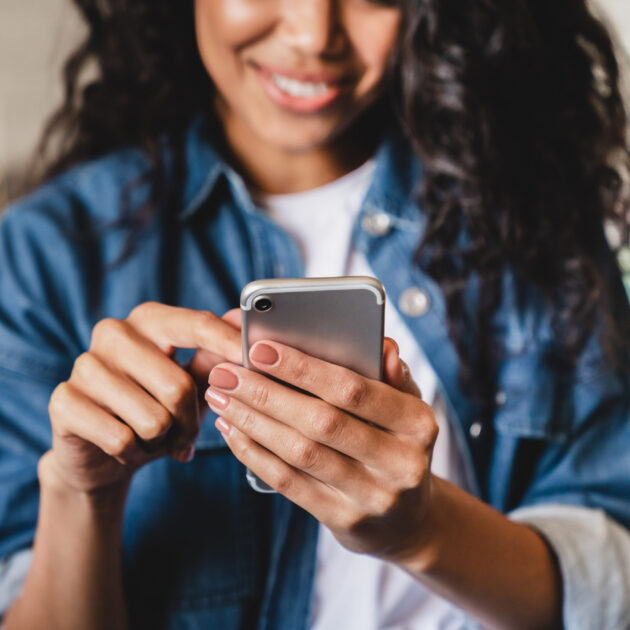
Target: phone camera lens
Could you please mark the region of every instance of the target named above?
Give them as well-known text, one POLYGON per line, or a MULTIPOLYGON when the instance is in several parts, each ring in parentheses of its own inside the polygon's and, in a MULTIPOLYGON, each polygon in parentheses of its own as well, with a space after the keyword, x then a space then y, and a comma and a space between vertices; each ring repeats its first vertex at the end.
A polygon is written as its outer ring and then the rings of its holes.
POLYGON ((257 298, 254 303, 254 307, 257 311, 262 312, 266 312, 272 309, 273 303, 269 298, 265 297, 257 298))

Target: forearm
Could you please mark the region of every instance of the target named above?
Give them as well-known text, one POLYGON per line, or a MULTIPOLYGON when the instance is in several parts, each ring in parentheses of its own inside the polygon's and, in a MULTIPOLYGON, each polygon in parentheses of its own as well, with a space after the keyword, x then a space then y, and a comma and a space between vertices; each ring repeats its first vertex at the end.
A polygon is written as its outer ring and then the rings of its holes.
POLYGON ((434 477, 432 481, 432 504, 423 538, 422 550, 401 562, 401 566, 432 590, 453 602, 489 628, 531 629, 562 628, 562 598, 560 574, 552 553, 540 535, 525 525, 515 523, 479 500, 449 483, 434 477))
POLYGON ((83 493, 68 489, 53 476, 43 460, 40 466, 40 479, 41 493, 39 517, 34 544, 32 561, 22 594, 9 611, 5 620, 5 630, 24 630, 44 628, 69 630, 100 629, 117 630, 126 628, 126 614, 122 586, 121 563, 121 528, 126 488, 119 487, 105 493, 83 493))

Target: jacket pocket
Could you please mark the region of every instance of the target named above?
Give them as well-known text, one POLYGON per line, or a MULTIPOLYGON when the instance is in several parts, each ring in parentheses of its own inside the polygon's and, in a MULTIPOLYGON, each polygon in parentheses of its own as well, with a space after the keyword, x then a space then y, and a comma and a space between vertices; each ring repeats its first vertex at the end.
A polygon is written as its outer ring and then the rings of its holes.
POLYGON ((563 442, 567 440, 571 431, 571 423, 566 394, 566 378, 546 363, 540 355, 525 353, 510 357, 501 364, 497 379, 497 406, 494 419, 494 425, 497 432, 504 435, 550 441, 563 442))
POLYGON ((166 621, 186 611, 243 610, 252 604, 261 588, 268 538, 266 511, 270 504, 246 486, 243 467, 229 451, 205 448, 198 451, 193 462, 182 464, 163 458, 138 471, 131 488, 125 520, 125 568, 127 592, 131 617, 143 621, 142 627, 168 628, 166 621))

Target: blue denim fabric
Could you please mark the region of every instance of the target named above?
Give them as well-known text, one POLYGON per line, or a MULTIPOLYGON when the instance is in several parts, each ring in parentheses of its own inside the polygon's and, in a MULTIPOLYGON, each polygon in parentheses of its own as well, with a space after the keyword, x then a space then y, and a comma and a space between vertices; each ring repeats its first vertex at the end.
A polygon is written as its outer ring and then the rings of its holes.
MULTIPOLYGON (((91 240, 79 236, 119 217, 121 191, 147 168, 143 156, 135 150, 121 151, 78 168, 53 181, 9 209, 0 224, 0 559, 32 544, 38 508, 37 461, 52 443, 46 403, 56 383, 68 378, 75 358, 88 348, 92 327, 103 317, 125 318, 136 304, 150 300, 221 313, 237 305, 241 286, 256 278, 304 275, 298 248, 291 238, 255 207, 241 179, 217 155, 197 124, 189 134, 187 145, 188 168, 183 207, 177 217, 159 210, 124 263, 103 273, 103 268, 117 259, 127 235, 126 228, 105 229, 91 240)), ((392 133, 378 151, 376 171, 353 234, 354 244, 364 254, 395 305, 409 287, 420 287, 430 298, 430 309, 421 316, 401 315, 431 363, 441 383, 457 437, 475 479, 477 495, 503 512, 546 504, 600 509, 627 528, 630 524, 630 383, 621 380, 604 360, 596 338, 590 340, 573 375, 564 374, 545 359, 553 338, 549 320, 536 293, 517 294, 506 271, 504 298, 496 317, 496 330, 503 348, 496 410, 490 418, 459 388, 457 354, 447 332, 444 300, 436 284, 411 262, 426 223, 413 198, 422 170, 404 140, 392 133), (365 214, 376 211, 388 213, 392 230, 378 237, 363 229, 365 214)), ((162 458, 137 472, 129 493, 124 526, 125 584, 134 628, 246 628, 299 630, 308 627, 317 533, 315 519, 281 497, 256 494, 245 483, 243 468, 227 450, 209 415, 203 423, 196 458, 186 465, 162 458)), ((620 274, 601 234, 602 261, 612 276, 615 292, 623 292, 620 274)), ((132 202, 139 205, 148 191, 136 189, 132 202)))

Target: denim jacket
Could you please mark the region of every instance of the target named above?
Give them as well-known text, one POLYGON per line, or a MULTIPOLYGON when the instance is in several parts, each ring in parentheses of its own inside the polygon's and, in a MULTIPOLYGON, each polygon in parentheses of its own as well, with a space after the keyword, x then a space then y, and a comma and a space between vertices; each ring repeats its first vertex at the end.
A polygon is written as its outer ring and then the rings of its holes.
MULTIPOLYGON (((241 178, 220 158, 197 123, 188 134, 186 182, 181 210, 176 216, 159 208, 122 264, 112 266, 124 245, 128 227, 102 227, 119 219, 121 192, 148 167, 138 150, 123 150, 83 165, 54 180, 8 209, 0 225, 0 560, 0 575, 10 573, 11 561, 32 544, 38 510, 37 461, 52 444, 47 405, 52 389, 70 374, 75 358, 89 347, 92 328, 103 317, 125 318, 136 304, 150 300, 220 313, 237 306, 241 286, 256 278, 304 275, 298 245, 254 205, 241 178)), ((436 372, 457 440, 472 474, 476 494, 495 508, 538 529, 556 553, 563 579, 566 628, 630 628, 630 478, 630 384, 608 366, 596 338, 590 339, 571 376, 546 359, 554 338, 548 316, 535 291, 517 291, 507 271, 495 325, 502 349, 494 411, 486 414, 459 386, 457 353, 447 331, 444 299, 438 286, 411 261, 426 224, 413 195, 423 171, 405 141, 393 132, 378 149, 375 175, 353 232, 354 246, 363 253, 436 372)), ((282 497, 256 494, 246 485, 243 468, 227 449, 209 414, 202 424, 195 460, 186 465, 165 458, 147 465, 133 477, 124 518, 124 577, 132 628, 196 628, 298 630, 308 628, 318 526, 312 517, 282 497)), ((602 264, 607 266, 613 292, 622 304, 623 289, 620 274, 601 234, 602 264)), ((131 203, 141 204, 147 191, 136 188, 131 203)), ((625 297, 621 314, 630 318, 625 297)))

